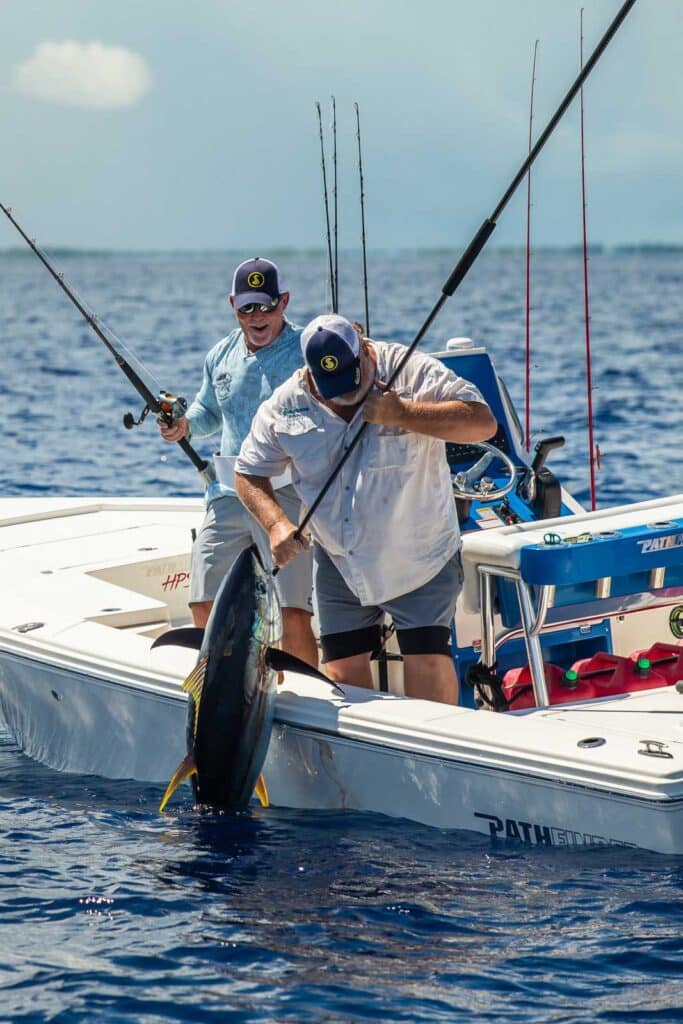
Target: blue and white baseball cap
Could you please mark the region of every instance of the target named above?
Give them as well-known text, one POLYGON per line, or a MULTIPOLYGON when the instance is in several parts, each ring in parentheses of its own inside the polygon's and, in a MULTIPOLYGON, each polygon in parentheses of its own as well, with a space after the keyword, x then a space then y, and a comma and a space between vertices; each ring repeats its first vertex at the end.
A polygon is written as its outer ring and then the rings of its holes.
POLYGON ((325 314, 315 318, 304 329, 301 336, 301 344, 303 356, 320 394, 323 398, 330 399, 353 391, 360 386, 361 380, 360 353, 360 342, 358 333, 350 322, 337 314, 325 314))
POLYGON ((233 276, 231 292, 236 309, 252 303, 276 306, 283 292, 278 269, 275 263, 267 259, 258 257, 244 261, 236 269, 233 276))

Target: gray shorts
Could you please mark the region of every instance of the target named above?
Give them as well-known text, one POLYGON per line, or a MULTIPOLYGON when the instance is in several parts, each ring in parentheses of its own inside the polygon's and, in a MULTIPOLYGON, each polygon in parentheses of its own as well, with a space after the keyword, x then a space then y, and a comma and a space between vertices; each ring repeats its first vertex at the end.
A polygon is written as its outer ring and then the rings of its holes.
POLYGON ((321 547, 316 544, 313 549, 314 561, 314 586, 316 610, 321 636, 362 630, 381 622, 385 613, 392 619, 397 631, 436 626, 450 627, 463 579, 460 552, 456 553, 434 577, 421 587, 379 605, 362 605, 356 595, 350 590, 339 571, 321 547))
MULTIPOLYGON (((209 507, 192 548, 189 603, 213 601, 226 574, 239 554, 252 543, 256 543, 267 569, 273 568, 267 534, 244 507, 237 497, 226 496, 214 500, 209 507)), ((282 606, 302 609, 312 613, 312 554, 310 550, 302 553, 276 574, 275 583, 282 606)), ((277 499, 292 522, 296 524, 299 519, 300 502, 291 485, 277 491, 277 499)))

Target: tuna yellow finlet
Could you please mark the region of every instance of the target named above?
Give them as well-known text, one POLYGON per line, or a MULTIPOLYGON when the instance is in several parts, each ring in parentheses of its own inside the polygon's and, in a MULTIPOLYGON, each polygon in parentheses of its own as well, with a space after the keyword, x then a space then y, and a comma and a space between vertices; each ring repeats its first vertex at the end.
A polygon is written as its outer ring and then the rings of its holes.
POLYGON ((176 770, 169 783, 159 807, 159 812, 163 813, 166 805, 170 798, 178 787, 188 778, 197 773, 197 768, 192 753, 188 753, 176 770))

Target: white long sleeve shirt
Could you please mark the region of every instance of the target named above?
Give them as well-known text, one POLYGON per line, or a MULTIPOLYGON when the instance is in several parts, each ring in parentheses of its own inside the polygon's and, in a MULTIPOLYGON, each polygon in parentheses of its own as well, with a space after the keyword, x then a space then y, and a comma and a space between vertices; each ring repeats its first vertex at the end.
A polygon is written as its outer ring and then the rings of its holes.
MULTIPOLYGON (((368 423, 362 437, 308 524, 313 538, 322 546, 363 605, 377 605, 418 588, 433 578, 460 547, 460 537, 450 476, 443 441, 399 428, 368 423)), ((236 473, 273 478, 291 466, 293 484, 301 499, 304 513, 310 507, 362 424, 362 406, 349 423, 320 402, 310 390, 305 370, 299 370, 260 405, 235 464, 236 473)), ((392 385, 401 398, 418 401, 484 401, 477 388, 428 355, 414 352, 392 385)), ((405 352, 403 345, 372 342, 377 358, 377 378, 387 381, 405 352)))

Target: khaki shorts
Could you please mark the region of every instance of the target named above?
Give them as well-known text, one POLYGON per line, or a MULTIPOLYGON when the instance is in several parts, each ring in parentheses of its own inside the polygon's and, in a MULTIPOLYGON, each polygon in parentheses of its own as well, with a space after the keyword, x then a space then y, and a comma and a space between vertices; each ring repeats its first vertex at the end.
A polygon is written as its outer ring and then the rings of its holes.
MULTIPOLYGON (((214 600, 223 579, 240 553, 252 543, 256 543, 265 566, 272 570, 272 562, 267 535, 236 497, 226 496, 214 500, 209 507, 192 549, 189 602, 196 603, 214 600)), ((302 553, 276 574, 275 583, 282 607, 295 607, 312 613, 312 554, 310 550, 302 553)), ((292 522, 296 524, 299 518, 300 503, 292 486, 277 491, 277 499, 292 522)))

